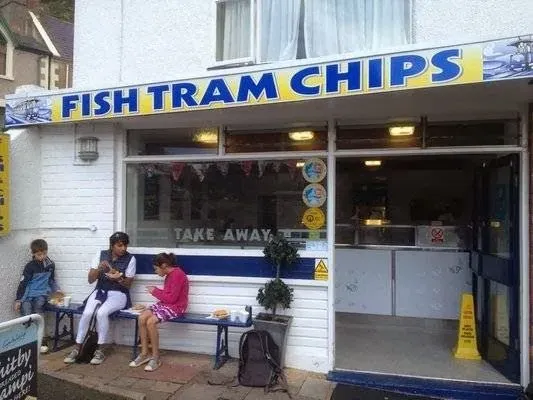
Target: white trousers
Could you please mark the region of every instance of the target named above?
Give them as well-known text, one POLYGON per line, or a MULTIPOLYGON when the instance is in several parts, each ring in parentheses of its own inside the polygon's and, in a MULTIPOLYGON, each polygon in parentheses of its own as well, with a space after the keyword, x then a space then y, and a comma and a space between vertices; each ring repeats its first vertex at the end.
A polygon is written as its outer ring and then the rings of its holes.
MULTIPOLYGON (((127 302, 127 295, 118 291, 108 291, 107 298, 105 302, 98 308, 96 328, 98 335, 98 344, 104 344, 108 342, 109 326, 109 315, 124 308, 127 302)), ((96 306, 100 302, 95 299, 97 291, 94 291, 89 297, 79 323, 76 343, 80 344, 82 343, 89 328, 90 321, 96 306)))

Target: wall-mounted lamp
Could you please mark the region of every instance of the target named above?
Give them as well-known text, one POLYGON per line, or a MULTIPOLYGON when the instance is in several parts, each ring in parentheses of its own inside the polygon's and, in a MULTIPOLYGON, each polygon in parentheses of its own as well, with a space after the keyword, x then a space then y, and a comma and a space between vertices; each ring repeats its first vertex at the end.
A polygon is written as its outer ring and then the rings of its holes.
POLYGON ((98 137, 79 137, 78 140, 78 156, 81 160, 86 161, 93 161, 97 159, 99 155, 98 150, 98 137))
POLYGON ((381 160, 365 160, 364 164, 368 167, 377 167, 381 166, 381 160))

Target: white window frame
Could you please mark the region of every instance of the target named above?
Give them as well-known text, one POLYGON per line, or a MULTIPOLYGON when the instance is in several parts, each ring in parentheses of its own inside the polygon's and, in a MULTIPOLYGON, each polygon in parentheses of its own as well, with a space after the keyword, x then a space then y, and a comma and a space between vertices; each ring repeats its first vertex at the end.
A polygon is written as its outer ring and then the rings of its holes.
POLYGON ((14 52, 14 45, 7 31, 4 26, 0 25, 0 32, 3 36, 6 41, 6 69, 5 74, 0 74, 0 79, 14 80, 13 72, 14 52))
POLYGON ((259 28, 257 23, 261 20, 257 16, 258 9, 257 2, 262 0, 247 0, 250 4, 250 28, 251 32, 250 47, 250 56, 235 59, 221 60, 217 60, 217 56, 219 40, 218 35, 218 8, 220 3, 228 3, 235 0, 215 0, 213 3, 215 20, 213 33, 214 41, 214 59, 213 66, 214 68, 238 66, 251 65, 256 64, 257 60, 257 55, 260 54, 257 50, 259 45, 257 32, 259 28))
MULTIPOLYGON (((250 56, 236 59, 216 61, 218 46, 218 4, 237 0, 213 0, 215 20, 213 32, 214 44, 214 61, 209 69, 217 69, 247 66, 250 65, 267 64, 261 58, 261 37, 260 33, 262 28, 260 14, 262 9, 261 4, 262 0, 246 0, 250 2, 251 37, 250 46, 250 56)), ((414 0, 408 0, 409 4, 409 10, 408 43, 397 48, 396 50, 409 49, 415 44, 414 15, 414 0)), ((315 58, 306 58, 294 61, 311 60, 315 62, 319 59, 341 56, 345 56, 352 53, 343 53, 341 54, 315 58)), ((380 54, 385 50, 391 49, 382 49, 367 55, 376 53, 380 54)))

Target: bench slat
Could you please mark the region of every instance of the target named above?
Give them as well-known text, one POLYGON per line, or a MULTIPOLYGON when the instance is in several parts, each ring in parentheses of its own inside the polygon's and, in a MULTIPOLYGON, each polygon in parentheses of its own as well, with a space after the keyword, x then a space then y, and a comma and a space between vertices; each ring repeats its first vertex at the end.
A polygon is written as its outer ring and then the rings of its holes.
MULTIPOLYGON (((193 313, 186 313, 183 317, 171 319, 171 320, 165 322, 180 323, 185 323, 207 325, 248 328, 252 325, 251 317, 246 322, 237 321, 232 321, 229 319, 219 319, 209 318, 209 314, 193 313)), ((45 310, 52 312, 66 312, 79 315, 83 313, 83 310, 79 308, 83 305, 82 304, 72 303, 67 307, 48 304, 45 305, 45 310)), ((132 319, 137 319, 138 314, 125 311, 119 311, 111 315, 113 318, 132 319)))

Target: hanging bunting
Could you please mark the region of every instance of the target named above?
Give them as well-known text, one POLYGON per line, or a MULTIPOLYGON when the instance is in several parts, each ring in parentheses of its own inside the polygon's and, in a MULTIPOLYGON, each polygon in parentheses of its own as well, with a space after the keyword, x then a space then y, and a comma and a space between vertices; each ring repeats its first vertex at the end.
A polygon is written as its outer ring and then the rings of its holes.
POLYGON ((295 160, 289 160, 285 161, 286 166, 287 165, 290 178, 292 180, 294 179, 297 168, 297 161, 295 160))
POLYGON ((143 170, 144 168, 144 173, 147 178, 152 178, 156 173, 156 166, 153 164, 147 164, 142 166, 143 170))
POLYGON ((182 174, 183 171, 185 166, 185 163, 177 162, 175 162, 171 164, 171 176, 174 181, 177 182, 182 174))
POLYGON ((273 168, 276 173, 279 173, 281 168, 281 162, 279 161, 275 161, 271 164, 273 164, 273 168))
POLYGON ((267 165, 267 161, 263 160, 259 160, 257 161, 258 169, 258 177, 260 178, 263 176, 265 169, 267 165))
POLYGON ((229 162, 220 162, 216 164, 218 169, 223 176, 227 176, 229 171, 229 162))
POLYGON ((248 177, 250 176, 253 164, 253 161, 247 160, 241 162, 241 167, 244 172, 246 177, 248 177))
POLYGON ((203 182, 206 173, 209 167, 209 164, 191 164, 192 167, 198 177, 201 183, 202 182, 203 182))

